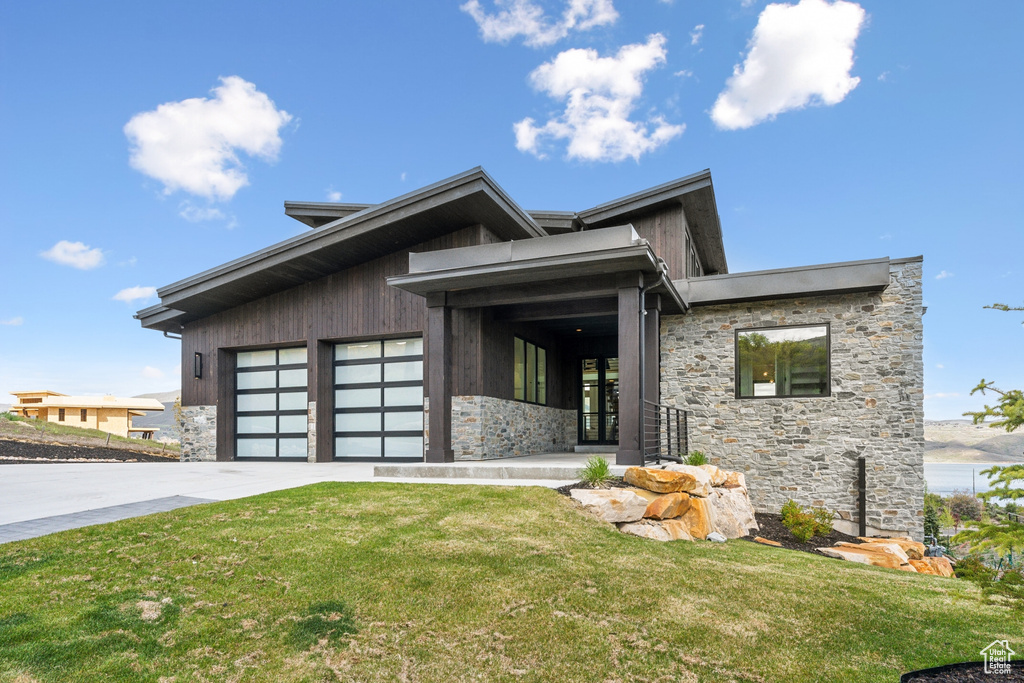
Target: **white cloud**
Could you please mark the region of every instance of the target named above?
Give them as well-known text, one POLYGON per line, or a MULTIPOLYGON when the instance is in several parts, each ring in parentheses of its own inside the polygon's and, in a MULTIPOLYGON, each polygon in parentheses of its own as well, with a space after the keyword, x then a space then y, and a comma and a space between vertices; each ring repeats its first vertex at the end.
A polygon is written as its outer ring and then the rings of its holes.
POLYGON ((93 269, 103 265, 105 259, 102 250, 98 248, 91 248, 81 242, 72 242, 65 240, 61 240, 48 250, 40 253, 41 257, 56 263, 84 270, 93 269))
POLYGON ((179 215, 186 220, 193 223, 215 220, 222 220, 226 219, 225 214, 220 209, 212 207, 198 207, 188 202, 184 202, 180 207, 179 215))
POLYGON ((940 273, 935 276, 935 279, 944 279, 955 276, 953 275, 955 274, 945 271, 947 270, 942 270, 940 273))
POLYGON ((145 366, 141 372, 141 376, 152 379, 158 379, 163 377, 164 373, 160 369, 150 366, 145 366))
POLYGON ((407 178, 407 172, 402 172, 400 176, 400 180, 401 182, 405 182, 407 178))
POLYGON ((692 70, 685 69, 675 72, 674 75, 681 78, 689 78, 694 75, 692 70))
POLYGON ((614 57, 601 57, 593 49, 573 49, 562 52, 530 73, 530 82, 535 89, 567 104, 564 113, 537 127, 533 118, 526 118, 514 124, 517 149, 544 158, 540 145, 546 139, 564 139, 568 141, 567 154, 569 158, 590 161, 620 161, 630 157, 636 160, 643 154, 659 147, 683 133, 685 126, 668 124, 661 116, 653 116, 646 122, 633 121, 629 118, 643 90, 643 77, 646 72, 664 63, 666 59, 665 37, 655 33, 644 43, 623 46, 614 57))
POLYGON ((0 320, 0 325, 11 326, 21 326, 25 320, 20 316, 4 320, 0 320))
POLYGON ((887 234, 880 235, 879 238, 881 240, 885 240, 885 241, 893 239, 891 233, 885 233, 887 234))
POLYGON ((136 286, 120 290, 111 299, 130 303, 141 300, 151 299, 156 296, 158 290, 154 287, 146 286, 136 286))
POLYGON ((945 367, 943 364, 939 363, 937 363, 936 366, 937 369, 945 369, 945 367))
POLYGON ((695 46, 699 44, 702 38, 703 33, 705 26, 704 24, 699 24, 694 27, 694 29, 690 32, 691 44, 695 46))
POLYGON ((479 27, 482 39, 486 42, 506 43, 521 35, 525 45, 533 47, 548 46, 566 37, 573 30, 588 30, 594 27, 613 24, 619 18, 611 0, 569 0, 560 19, 553 21, 548 18, 543 9, 531 0, 495 0, 496 14, 486 14, 478 0, 470 0, 459 7, 471 16, 479 27))
POLYGON ((719 128, 730 130, 747 128, 787 111, 811 105, 836 105, 859 84, 860 78, 849 76, 854 60, 854 46, 865 19, 865 11, 857 4, 841 0, 830 4, 824 0, 801 0, 798 5, 770 4, 762 12, 750 41, 744 64, 736 66, 711 110, 711 117, 719 128))
POLYGON ((888 81, 891 72, 887 70, 881 73, 877 78, 878 81, 883 82, 888 81))
POLYGON ((341 192, 328 188, 326 195, 328 202, 340 202, 343 196, 341 192))
POLYGON ((228 200, 249 181, 237 154, 238 150, 269 161, 275 160, 282 144, 278 131, 293 118, 287 112, 277 109, 273 101, 253 85, 236 75, 220 79, 221 85, 212 89, 213 98, 194 98, 159 105, 155 110, 136 114, 123 128, 131 144, 130 163, 135 169, 163 183, 166 195, 178 190, 213 199, 228 200))

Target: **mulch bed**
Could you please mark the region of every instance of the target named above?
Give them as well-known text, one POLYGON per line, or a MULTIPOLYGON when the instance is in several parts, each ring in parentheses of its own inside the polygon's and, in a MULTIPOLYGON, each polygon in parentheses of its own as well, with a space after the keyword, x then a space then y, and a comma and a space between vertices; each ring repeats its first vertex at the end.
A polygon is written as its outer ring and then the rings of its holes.
POLYGON ((833 546, 839 542, 861 543, 858 538, 834 530, 825 536, 814 536, 806 544, 797 540, 789 529, 782 524, 781 515, 766 513, 755 513, 755 518, 760 528, 758 532, 744 538, 744 540, 752 541, 756 535, 766 539, 779 542, 784 548, 818 554, 815 548, 833 546))
POLYGON ((984 662, 971 662, 967 663, 949 665, 907 674, 900 678, 901 683, 975 683, 1024 683, 1024 667, 1011 661, 1010 672, 1005 674, 984 673, 984 662))
POLYGON ((74 462, 178 462, 179 458, 177 452, 168 452, 168 456, 163 456, 118 448, 88 447, 72 445, 63 445, 32 441, 0 439, 0 464, 49 463, 74 462))
POLYGON ((631 485, 626 483, 619 476, 611 479, 603 486, 597 487, 581 481, 560 487, 554 490, 563 495, 569 497, 571 489, 597 489, 601 488, 605 489, 614 488, 635 488, 631 485))

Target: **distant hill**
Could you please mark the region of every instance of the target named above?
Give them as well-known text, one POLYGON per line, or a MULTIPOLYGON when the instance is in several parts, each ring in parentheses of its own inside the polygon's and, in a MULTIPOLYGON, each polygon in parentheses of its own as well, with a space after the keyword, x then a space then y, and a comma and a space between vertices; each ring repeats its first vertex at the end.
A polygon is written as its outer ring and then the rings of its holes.
POLYGON ((133 421, 133 425, 141 427, 157 427, 160 431, 156 433, 157 440, 171 440, 176 441, 180 439, 180 431, 175 419, 173 406, 180 394, 180 390, 140 395, 133 398, 151 398, 160 401, 166 409, 162 412, 152 412, 143 417, 136 417, 133 421))
POLYGON ((0 404, 0 412, 8 412, 10 409, 12 404, 0 404))
POLYGON ((925 462, 1000 463, 1015 463, 1024 462, 1024 430, 1008 433, 1001 429, 993 429, 989 423, 975 425, 969 420, 956 420, 932 421, 926 420, 924 428, 925 436, 925 462))

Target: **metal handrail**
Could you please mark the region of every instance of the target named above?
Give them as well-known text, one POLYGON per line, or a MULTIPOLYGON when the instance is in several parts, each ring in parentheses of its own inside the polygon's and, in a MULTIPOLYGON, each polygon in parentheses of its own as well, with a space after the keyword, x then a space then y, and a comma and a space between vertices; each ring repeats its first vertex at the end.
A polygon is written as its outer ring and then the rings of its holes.
POLYGON ((676 407, 643 400, 643 446, 645 462, 660 463, 664 459, 681 463, 689 451, 688 436, 688 412, 676 407))

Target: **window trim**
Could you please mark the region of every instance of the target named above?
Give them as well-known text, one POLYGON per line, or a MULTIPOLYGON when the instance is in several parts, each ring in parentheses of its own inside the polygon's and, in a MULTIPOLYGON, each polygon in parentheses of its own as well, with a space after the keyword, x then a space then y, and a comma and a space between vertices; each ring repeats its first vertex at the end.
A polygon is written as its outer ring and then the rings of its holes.
POLYGON ((534 405, 549 405, 548 395, 550 387, 548 368, 550 364, 549 349, 525 337, 518 335, 514 335, 513 346, 513 400, 534 405), (545 360, 544 367, 544 401, 527 399, 529 382, 525 371, 530 367, 529 358, 529 346, 534 346, 534 358, 533 362, 535 397, 540 386, 538 379, 540 379, 538 358, 539 358, 538 350, 543 351, 545 360), (515 351, 515 346, 520 340, 524 345, 523 368, 523 397, 516 396, 515 377, 516 368, 515 351))
POLYGON ((738 328, 734 332, 734 398, 742 400, 789 399, 815 399, 832 397, 831 375, 831 324, 828 320, 823 322, 788 325, 784 325, 738 328), (766 396, 741 396, 741 375, 739 341, 740 334, 783 329, 806 328, 821 328, 822 326, 825 330, 826 369, 825 386, 825 392, 818 394, 790 394, 766 396))

